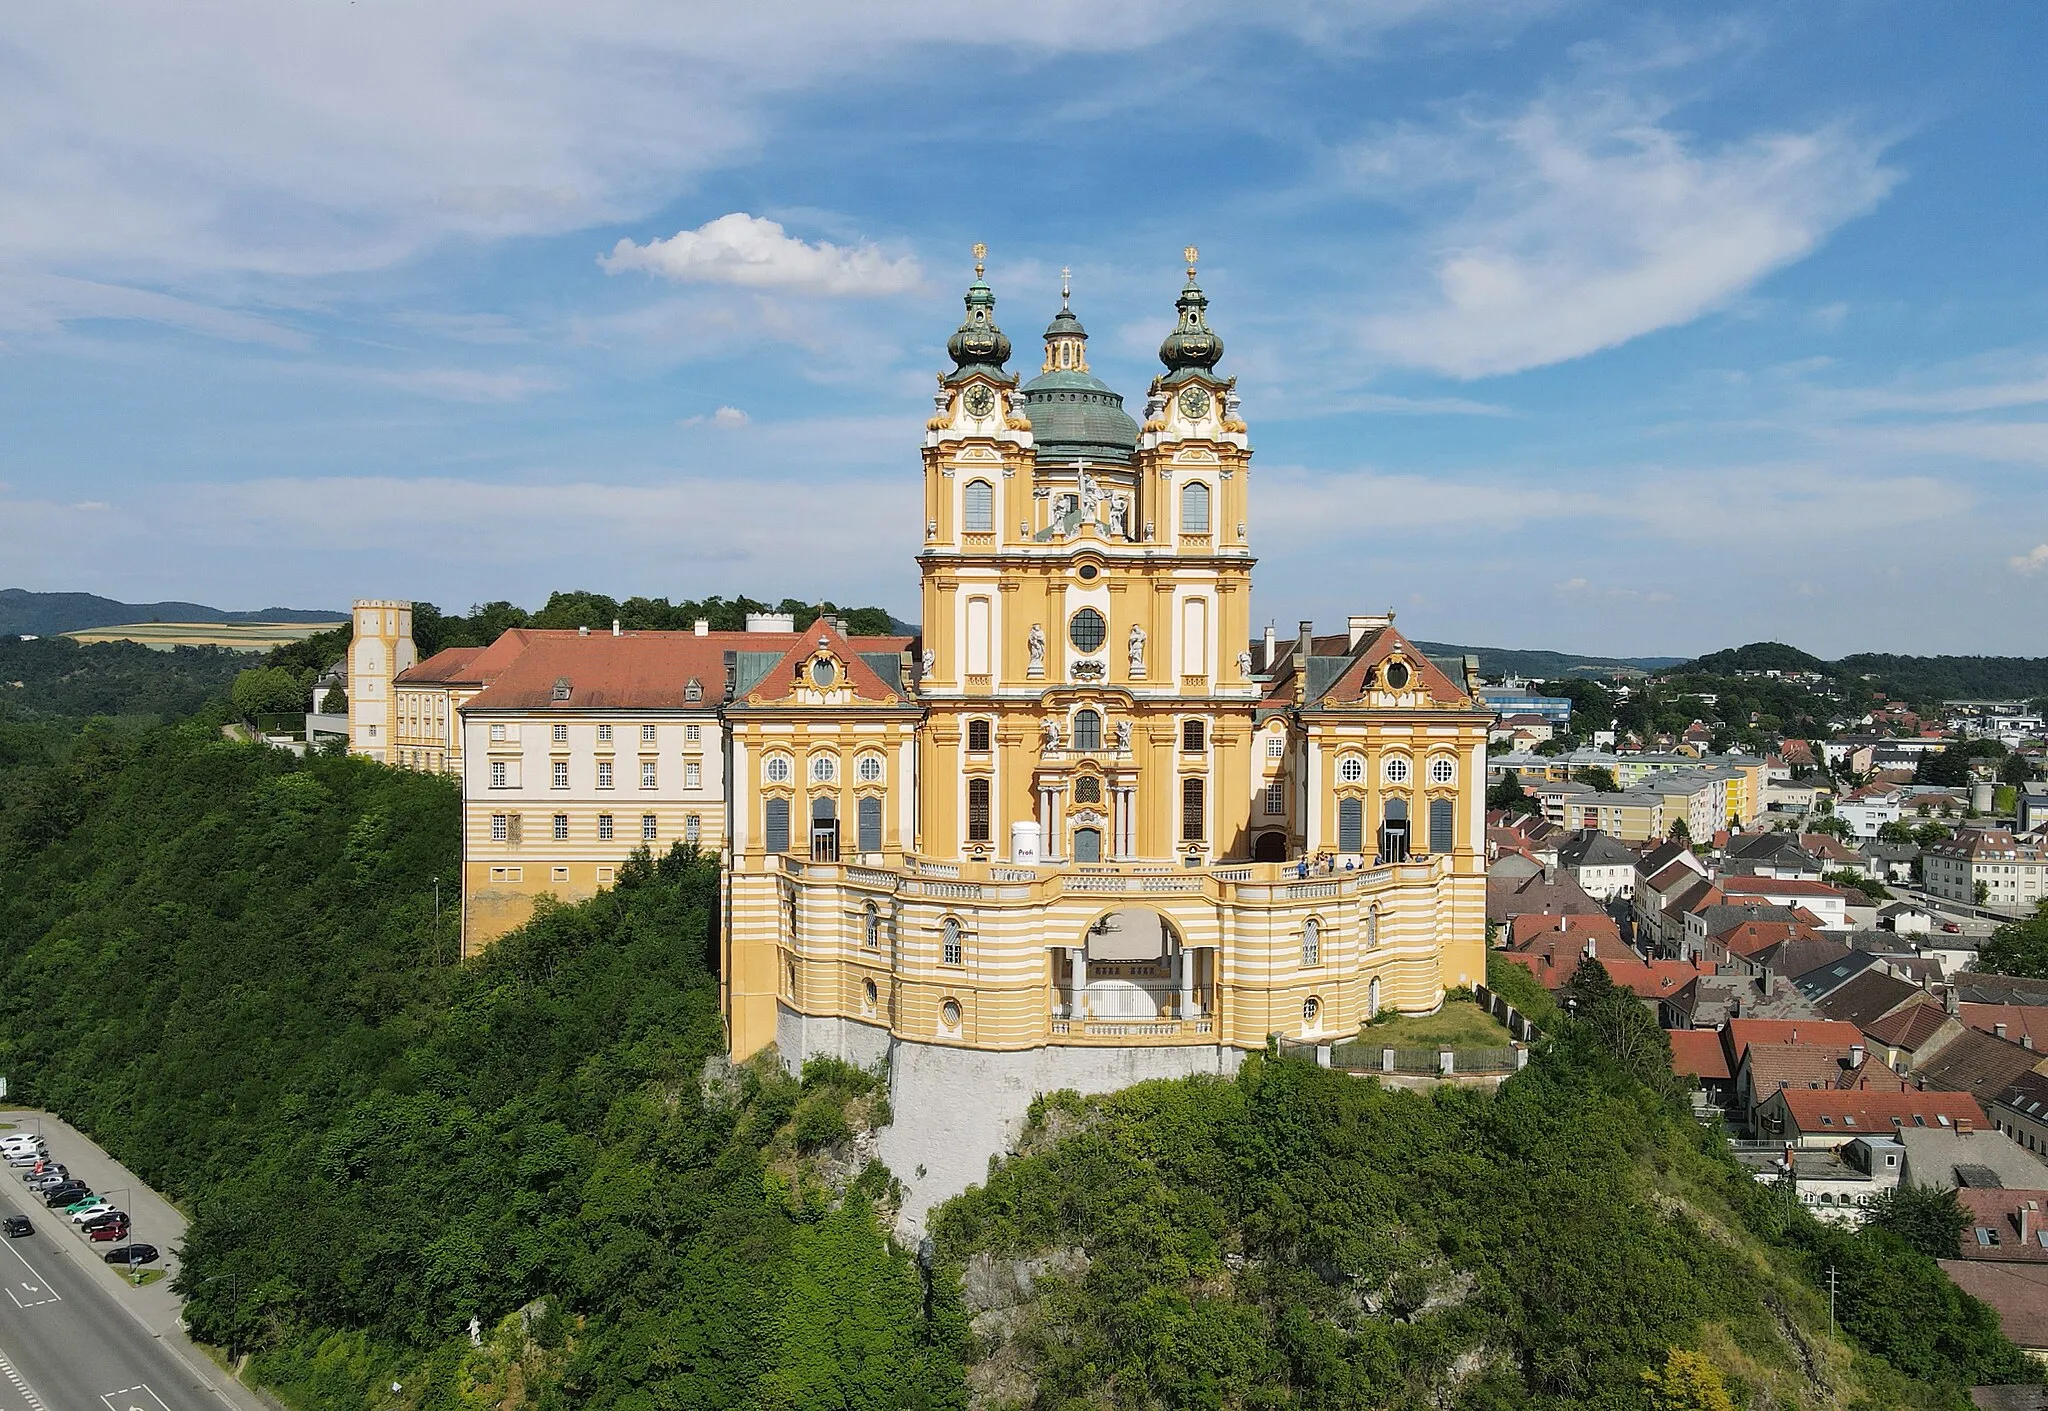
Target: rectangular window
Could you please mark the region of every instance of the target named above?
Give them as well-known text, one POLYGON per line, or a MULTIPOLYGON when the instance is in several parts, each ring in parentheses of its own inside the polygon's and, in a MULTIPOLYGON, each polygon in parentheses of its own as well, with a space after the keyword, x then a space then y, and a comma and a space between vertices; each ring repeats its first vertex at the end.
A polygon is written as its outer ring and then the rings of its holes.
POLYGON ((609 789, 613 787, 613 763, 609 760, 598 761, 597 768, 597 788, 602 789, 609 789))
POLYGON ((696 762, 690 762, 685 764, 685 789, 701 789, 701 765, 696 762))
POLYGON ((566 841, 569 836, 569 817, 565 814, 554 814, 552 821, 552 836, 555 841, 566 841))
POLYGON ((557 866, 552 868, 551 882, 557 885, 566 885, 569 881, 569 868, 565 866, 557 866))
POLYGON ((957 930, 950 923, 942 943, 942 963, 948 966, 960 966, 964 964, 964 944, 957 930))
POLYGON ((765 827, 765 849, 772 853, 784 853, 790 849, 790 801, 783 798, 771 798, 766 801, 764 809, 765 827))
POLYGON ((1193 676, 1207 675, 1208 620, 1206 599, 1190 598, 1183 603, 1183 628, 1180 646, 1183 674, 1193 676))
POLYGON ((643 841, 655 841, 658 835, 656 814, 643 814, 641 821, 641 836, 643 841))
POLYGON ((490 869, 491 880, 495 883, 508 883, 517 884, 523 882, 523 867, 513 866, 495 867, 490 869))
POLYGON ((967 636, 966 669, 969 674, 985 675, 990 673, 991 601, 986 597, 975 596, 966 601, 966 626, 967 636))
POLYGON ((492 788, 504 788, 508 786, 508 764, 503 761, 493 761, 490 765, 490 782, 492 788))
POLYGON ((701 743, 701 725, 691 724, 685 727, 685 743, 701 743))
POLYGON ((569 785, 569 763, 565 760, 557 760, 552 762, 552 787, 556 789, 567 789, 569 785))
POLYGON ((859 850, 864 853, 876 853, 882 851, 882 802, 879 798, 861 798, 857 805, 858 839, 859 850))
POLYGON ((1266 786, 1264 810, 1268 816, 1282 816, 1286 811, 1286 792, 1285 783, 1275 782, 1266 786))
POLYGON ((506 842, 509 837, 508 815, 501 813, 491 815, 491 839, 495 842, 506 842))
POLYGON ((596 870, 597 876, 596 880, 600 886, 611 885, 615 879, 615 869, 610 866, 599 866, 596 870))
POLYGON ((1205 781, 1199 778, 1188 778, 1183 781, 1182 798, 1182 840, 1193 842, 1202 840, 1206 833, 1205 781))
POLYGON ((641 727, 640 738, 643 743, 653 743, 656 739, 656 726, 652 724, 643 724, 641 727))
POLYGON ((701 816, 696 814, 686 815, 684 836, 686 844, 697 844, 701 839, 701 816))
POLYGON ((970 841, 985 842, 991 840, 991 785, 989 779, 977 778, 968 781, 968 837, 970 841))
POLYGON ((613 739, 613 726, 609 724, 600 724, 597 728, 597 740, 601 743, 610 743, 613 739))
POLYGON ((964 488, 965 528, 968 532, 992 532, 994 528, 993 486, 987 481, 976 480, 968 483, 964 488))
POLYGON ((607 814, 600 814, 597 820, 597 836, 600 841, 612 841, 614 834, 614 824, 613 815, 607 814))
POLYGON ((1429 803, 1429 814, 1430 852, 1440 854, 1452 852, 1455 845, 1455 802, 1449 799, 1435 799, 1429 803))
POLYGON ((1266 754, 1269 759, 1284 759, 1286 742, 1284 734, 1269 734, 1266 743, 1266 754))
POLYGON ((1182 751, 1199 753, 1204 749, 1205 731, 1204 722, 1197 720, 1188 720, 1183 722, 1182 733, 1182 751))
POLYGON ((644 789, 652 789, 657 787, 657 763, 650 760, 641 762, 641 773, 640 786, 644 789))
POLYGON ((489 728, 489 739, 494 742, 503 742, 506 738, 506 726, 502 723, 492 723, 489 728))
POLYGON ((566 743, 568 739, 568 726, 564 723, 555 723, 552 727, 552 741, 556 743, 566 743))
POLYGON ((970 753, 985 753, 990 750, 991 734, 990 722, 985 719, 970 720, 967 729, 967 748, 970 753))
POLYGON ((1338 811, 1338 850, 1343 853, 1362 853, 1363 833, 1363 802, 1353 797, 1339 800, 1338 811))

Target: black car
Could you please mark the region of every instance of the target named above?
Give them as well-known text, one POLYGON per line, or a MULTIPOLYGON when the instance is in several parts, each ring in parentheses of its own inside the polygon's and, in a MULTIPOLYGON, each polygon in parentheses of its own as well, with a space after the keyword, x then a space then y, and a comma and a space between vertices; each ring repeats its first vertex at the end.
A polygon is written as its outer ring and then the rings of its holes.
POLYGON ((131 1219, 125 1211, 117 1210, 109 1210, 87 1220, 81 1226, 82 1231, 89 1233, 110 1225, 119 1225, 125 1228, 131 1219))
POLYGON ((5 1218, 4 1222, 0 1222, 0 1229, 9 1237, 27 1236, 33 1233, 33 1224, 27 1216, 13 1215, 5 1218))
POLYGON ((54 1208, 68 1205, 81 1197, 90 1193, 90 1188, 83 1181, 69 1181, 42 1193, 47 1207, 54 1208))
POLYGON ((105 1256, 105 1261, 111 1264, 134 1265, 146 1264, 156 1262, 160 1256, 157 1248, 152 1245, 139 1243, 119 1246, 108 1250, 105 1256))

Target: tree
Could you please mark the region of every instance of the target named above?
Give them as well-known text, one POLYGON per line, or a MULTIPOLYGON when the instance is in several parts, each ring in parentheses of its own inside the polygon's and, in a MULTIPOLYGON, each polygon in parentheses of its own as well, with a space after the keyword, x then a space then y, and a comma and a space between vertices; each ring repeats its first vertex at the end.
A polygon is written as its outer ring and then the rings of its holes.
POLYGON ((1604 965, 1592 955, 1586 955, 1580 960, 1570 983, 1570 989, 1579 1003, 1580 1012, 1585 1013, 1618 991, 1604 965))
POLYGON ((1648 1369, 1641 1375, 1652 1411, 1735 1411, 1734 1403, 1718 1371, 1704 1354, 1684 1349, 1672 1349, 1662 1369, 1648 1369))
POLYGON ((1901 820, 1892 820, 1880 825, 1877 835, 1877 841, 1888 844, 1903 845, 1915 843, 1914 828, 1901 820))
POLYGON ((1612 770, 1603 766, 1589 766, 1575 771, 1572 776, 1575 782, 1585 784, 1602 793, 1617 793, 1621 791, 1620 786, 1612 770))
POLYGON ((1971 1219, 1952 1189, 1916 1185, 1902 1185, 1879 1194, 1869 1202, 1867 1224, 1888 1231, 1931 1259, 1957 1258, 1958 1240, 1971 1219))
POLYGON ((2017 753, 2008 756, 2000 772, 2000 778, 2003 783, 2016 788, 2029 782, 2036 777, 2036 770, 2030 761, 2017 753))
POLYGON ((2025 977, 2048 978, 2048 903, 2043 903, 2031 917, 2002 924, 1980 947, 1976 968, 1988 972, 2025 977))
POLYGON ((1830 814, 1813 821, 1808 825, 1808 830, 1817 833, 1829 835, 1844 840, 1853 837, 1853 830, 1847 822, 1838 816, 1830 814))
POLYGON ((1486 801, 1489 809, 1506 809, 1511 815, 1532 814, 1539 810, 1540 804, 1528 795, 1521 785, 1517 771, 1507 768, 1498 782, 1489 788, 1486 801))
POLYGON ((1939 752, 1931 752, 1922 756, 1915 770, 1915 782, 1950 787, 1962 787, 1971 783, 1971 761, 1980 758, 2000 760, 2007 756, 2007 748, 1996 739, 1981 738, 1960 741, 1939 752))
POLYGON ((1870 878, 1861 873, 1842 869, 1823 872, 1823 882, 1859 893, 1871 901, 1889 900, 1892 894, 1881 882, 1870 878))
POLYGON ((1973 893, 1976 904, 1981 906, 1987 903, 1989 898, 1989 884, 1981 880, 1974 884, 1973 893))
POLYGON ((231 691, 231 698, 237 710, 247 719, 264 714, 304 711, 309 703, 310 684, 283 667, 260 667, 243 671, 237 677, 231 691))
POLYGON ((1691 839, 1688 825, 1684 819, 1674 819, 1669 828, 1667 835, 1669 841, 1690 843, 1691 839))

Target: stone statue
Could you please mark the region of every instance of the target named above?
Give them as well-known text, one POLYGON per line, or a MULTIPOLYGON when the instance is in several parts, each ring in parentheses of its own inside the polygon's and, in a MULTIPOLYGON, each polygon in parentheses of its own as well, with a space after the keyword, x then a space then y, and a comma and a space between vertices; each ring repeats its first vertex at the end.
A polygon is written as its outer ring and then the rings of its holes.
POLYGON ((928 649, 923 652, 921 663, 921 676, 929 678, 935 673, 936 656, 934 651, 928 649))
POLYGON ((1102 494, 1100 484, 1083 469, 1079 476, 1079 505, 1082 523, 1099 523, 1102 494))
POLYGON ((1033 676, 1043 676, 1045 667, 1046 636, 1041 624, 1035 623, 1031 626, 1028 638, 1029 664, 1029 674, 1033 676))
POLYGON ((1062 742, 1061 723, 1055 718, 1048 718, 1042 724, 1042 750, 1047 752, 1060 750, 1062 742))
POLYGON ((1121 492, 1115 492, 1110 498, 1108 533, 1115 538, 1128 538, 1129 497, 1121 492))
POLYGON ((1131 722, 1127 719, 1120 719, 1115 723, 1114 730, 1115 749, 1120 754, 1126 754, 1130 751, 1132 731, 1131 722))
POLYGON ((1134 677, 1142 677, 1145 673, 1145 661, 1146 633, 1141 625, 1133 624, 1128 637, 1129 674, 1134 677))
POLYGON ((1236 658, 1236 662, 1240 677, 1251 678, 1253 661, 1252 655, 1249 651, 1239 652, 1236 658))

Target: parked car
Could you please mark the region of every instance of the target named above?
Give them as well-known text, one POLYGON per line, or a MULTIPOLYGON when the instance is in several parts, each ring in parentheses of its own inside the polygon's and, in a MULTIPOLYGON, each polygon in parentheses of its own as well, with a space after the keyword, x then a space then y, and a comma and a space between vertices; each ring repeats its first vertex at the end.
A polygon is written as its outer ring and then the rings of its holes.
POLYGON ((87 1231, 87 1237, 90 1242, 111 1242, 127 1240, 130 1232, 130 1225, 125 1220, 118 1223, 98 1226, 87 1231))
POLYGON ((111 1209, 111 1203, 88 1189, 75 1196, 61 1208, 66 1216, 71 1216, 84 1209, 95 1206, 111 1209))
POLYGON ((83 1230, 92 1231, 107 1224, 118 1223, 125 1227, 129 1222, 130 1218, 126 1211, 109 1208, 78 1222, 83 1230))
POLYGON ((28 1145, 43 1145, 43 1138, 39 1133, 29 1132, 14 1132, 0 1137, 0 1151, 5 1151, 17 1146, 28 1145))
POLYGON ((1942 932, 1952 934, 1959 934, 1962 930, 1961 924, 1955 921, 1945 921, 1942 925, 1942 932))
POLYGON ((104 1257, 106 1262, 113 1264, 146 1264, 155 1262, 160 1257, 158 1249, 152 1245, 139 1243, 119 1246, 107 1251, 104 1257))
POLYGON ((30 1191, 44 1192, 64 1183, 70 1179, 68 1170, 60 1164, 40 1172, 35 1173, 26 1178, 25 1184, 30 1191))
POLYGON ((11 1238, 32 1235, 34 1226, 28 1217, 20 1215, 12 1215, 5 1218, 4 1222, 0 1222, 0 1230, 4 1230, 5 1235, 11 1238))
POLYGON ((8 1167, 16 1168, 31 1168, 51 1158, 47 1147, 21 1147, 4 1152, 8 1167))
POLYGON ((47 1207, 56 1208, 67 1205, 81 1196, 89 1193, 89 1189, 83 1181, 68 1180, 42 1193, 47 1207))
POLYGON ((81 1226, 88 1220, 104 1213, 110 1213, 115 1209, 108 1199, 101 1197, 86 1205, 66 1212, 72 1223, 81 1226))

